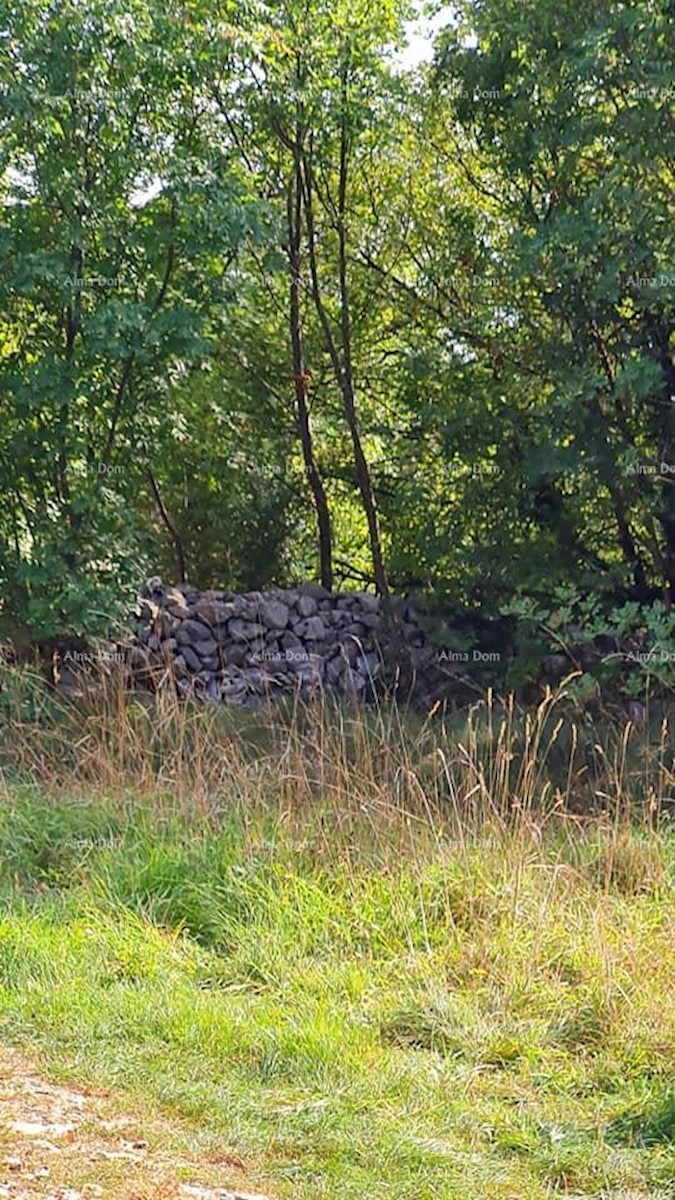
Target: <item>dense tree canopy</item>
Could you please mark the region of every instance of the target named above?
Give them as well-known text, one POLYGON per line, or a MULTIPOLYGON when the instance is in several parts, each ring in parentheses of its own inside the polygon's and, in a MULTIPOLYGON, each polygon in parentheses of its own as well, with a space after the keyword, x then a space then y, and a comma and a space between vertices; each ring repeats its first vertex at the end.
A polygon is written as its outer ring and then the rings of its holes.
POLYGON ((203 585, 251 587, 312 575, 330 584, 373 582, 379 590, 429 590, 492 613, 550 604, 555 591, 611 603, 669 601, 675 574, 675 417, 673 208, 675 157, 672 6, 665 0, 532 0, 466 0, 449 11, 430 63, 408 68, 400 55, 412 9, 396 0, 282 0, 266 3, 184 0, 0 0, 0 577, 4 620, 36 639, 105 627, 147 568, 203 585))

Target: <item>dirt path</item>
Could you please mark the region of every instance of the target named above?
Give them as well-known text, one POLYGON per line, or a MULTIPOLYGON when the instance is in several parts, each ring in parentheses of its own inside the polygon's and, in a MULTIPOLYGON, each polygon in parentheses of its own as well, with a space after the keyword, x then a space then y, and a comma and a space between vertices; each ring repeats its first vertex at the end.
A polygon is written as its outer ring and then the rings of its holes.
POLYGON ((248 1165, 234 1154, 224 1157, 196 1150, 195 1134, 161 1116, 141 1114, 131 1108, 123 1109, 104 1093, 49 1083, 18 1054, 0 1047, 0 1200, 205 1200, 269 1200, 247 1187, 248 1165))

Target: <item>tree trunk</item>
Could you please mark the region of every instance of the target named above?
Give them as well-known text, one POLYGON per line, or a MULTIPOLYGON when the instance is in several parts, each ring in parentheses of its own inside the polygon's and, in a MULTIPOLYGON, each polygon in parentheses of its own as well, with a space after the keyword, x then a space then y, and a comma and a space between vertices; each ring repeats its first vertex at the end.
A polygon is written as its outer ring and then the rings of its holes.
POLYGON ((391 604, 389 584, 383 555, 376 500, 369 468, 363 448, 356 409, 351 342, 351 314, 347 270, 346 200, 348 176, 348 134, 346 120, 346 81, 343 74, 338 209, 339 278, 340 312, 343 369, 342 374, 342 393, 344 410, 352 441, 356 476, 367 520, 376 586, 381 597, 385 622, 391 627, 391 604))
POLYGON ((306 475, 311 489, 316 514, 319 548, 321 584, 330 591, 333 587, 332 540, 330 516, 325 489, 315 458, 307 398, 307 373, 305 368, 300 305, 302 214, 302 181, 299 142, 295 146, 293 176, 289 183, 287 206, 288 232, 288 256, 290 276, 289 293, 289 324, 296 409, 306 475))
POLYGON ((304 151, 302 158, 304 195, 307 224, 308 255, 311 277, 312 293, 323 336, 343 402, 343 407, 352 442, 356 478, 366 516, 376 587, 381 598, 385 629, 392 633, 395 625, 390 591, 382 549, 377 508, 369 467, 363 448, 356 407, 351 350, 351 318, 347 274, 347 242, 345 218, 348 158, 346 113, 342 123, 338 211, 340 306, 340 348, 338 348, 322 298, 318 269, 313 201, 314 187, 311 166, 304 151))

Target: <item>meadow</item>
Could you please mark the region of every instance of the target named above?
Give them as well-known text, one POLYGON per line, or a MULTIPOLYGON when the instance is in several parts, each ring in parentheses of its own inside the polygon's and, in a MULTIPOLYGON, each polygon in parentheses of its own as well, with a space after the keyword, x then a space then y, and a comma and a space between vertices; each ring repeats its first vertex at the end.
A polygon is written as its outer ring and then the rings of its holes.
POLYGON ((104 707, 13 714, 0 735, 3 795, 0 813, 0 1038, 32 1056, 52 1077, 106 1086, 146 1109, 174 1115, 211 1152, 248 1162, 248 1178, 270 1197, 395 1200, 536 1200, 551 1196, 665 1200, 675 1195, 675 1020, 673 762, 667 727, 596 729, 595 757, 578 752, 587 734, 560 696, 551 695, 529 716, 491 697, 463 715, 423 721, 387 707, 365 712, 327 704, 246 714, 190 709, 165 696, 150 707, 112 696, 104 707))

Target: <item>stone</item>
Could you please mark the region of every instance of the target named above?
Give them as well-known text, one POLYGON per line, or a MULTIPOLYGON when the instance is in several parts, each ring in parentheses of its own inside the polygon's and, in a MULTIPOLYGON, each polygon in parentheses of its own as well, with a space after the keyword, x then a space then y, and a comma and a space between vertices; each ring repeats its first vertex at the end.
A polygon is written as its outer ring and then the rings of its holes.
POLYGON ((569 658, 564 654, 549 654, 543 661, 542 667, 544 672, 551 680, 558 681, 571 672, 572 668, 569 658))
POLYGON ((229 621, 227 628, 230 635, 236 641, 248 642, 265 634, 265 627, 261 624, 257 622, 244 620, 240 618, 234 618, 229 621))
POLYGON ((378 596, 363 591, 354 594, 353 598, 355 606, 366 612, 379 612, 381 604, 380 599, 378 596))
POLYGON ((361 652, 361 646, 352 638, 347 638, 341 645, 341 653, 348 662, 353 665, 361 652))
POLYGON ((361 639, 365 637, 367 632, 365 625, 358 621, 356 622, 352 622, 348 625, 344 627, 343 633, 351 636, 360 638, 361 639))
POLYGON ((301 617, 308 618, 315 615, 318 611, 318 607, 316 599, 310 595, 305 594, 301 594, 298 599, 297 606, 297 610, 301 617))
POLYGON ((312 581, 308 581, 301 584, 298 590, 301 595, 308 596, 316 600, 327 599, 331 599, 331 593, 324 586, 312 581))
POLYGON ((160 600, 164 597, 165 589, 160 576, 153 576, 147 580, 141 591, 141 597, 145 599, 160 600))
POLYGON ((290 614, 288 606, 280 600, 263 600, 259 607, 259 616, 261 621, 269 628, 275 630, 284 630, 288 626, 290 614))
POLYGON ((182 604, 171 603, 166 606, 166 612, 172 616, 180 620, 187 616, 189 611, 187 604, 186 604, 184 600, 182 604))
POLYGON ((200 657, 190 645, 184 645, 182 648, 181 655, 188 668, 194 672, 199 672, 202 668, 202 663, 200 657))
POLYGON ((222 699, 227 703, 233 705, 240 704, 246 696, 246 685, 242 679, 223 679, 220 690, 222 699))
POLYGON ((133 670, 138 671, 147 669, 150 665, 150 659, 148 653, 140 646, 135 645, 131 647, 129 658, 129 664, 133 670))
POLYGON ((165 592, 164 597, 164 604, 167 608, 173 605, 183 610, 187 609, 187 604, 184 593, 176 587, 168 587, 165 592))
POLYGON ((226 624, 236 613, 236 606, 234 602, 228 602, 214 598, 207 600, 198 600, 193 607, 193 611, 209 626, 226 624))
POLYGON ((202 670, 213 673, 217 672, 220 666, 220 659, 218 655, 213 655, 208 657, 204 657, 200 655, 202 670))
POLYGON ((206 691, 207 699, 212 703, 219 703, 222 698, 222 691, 220 681, 212 677, 207 686, 206 691))
POLYGON ((179 627, 179 620, 174 617, 167 611, 163 611, 158 619, 158 629, 161 637, 166 638, 174 634, 179 627))
POLYGON ((304 640, 319 641, 323 640, 326 636, 327 630, 321 617, 317 615, 307 618, 295 627, 295 632, 298 637, 304 640))
POLYGON ((208 658, 217 654, 218 646, 216 642, 213 638, 207 638, 196 643, 195 648, 200 657, 204 658, 208 658))
POLYGON ((145 623, 149 623, 157 617, 159 610, 157 605, 147 600, 143 600, 139 605, 138 610, 139 619, 145 623))
POLYGON ((192 641, 196 641, 210 639, 212 635, 209 626, 201 621, 188 617, 183 620, 180 627, 179 633, 188 634, 192 641))
POLYGON ((346 670, 348 665, 345 659, 341 657, 335 657, 328 662, 326 669, 326 675, 330 684, 337 685, 340 681, 346 670))
POLYGON ((246 663, 248 655, 247 647, 243 642, 226 646, 223 651, 222 656, 224 661, 228 667, 243 667, 246 663))
MULTIPOLYGON (((236 594, 215 589, 199 592, 190 586, 146 588, 142 608, 144 622, 139 622, 133 643, 121 646, 120 661, 126 662, 140 686, 159 686, 171 677, 178 694, 202 703, 226 703, 253 708, 260 707, 270 696, 295 689, 308 696, 321 687, 363 701, 374 696, 374 683, 384 672, 376 644, 381 624, 381 601, 371 592, 330 594, 318 584, 310 583, 293 588, 236 594)), ((438 662, 438 647, 430 647, 416 619, 412 600, 395 599, 402 617, 401 663, 415 685, 416 698, 446 695, 453 671, 438 662)), ((560 666, 553 655, 545 665, 553 673, 560 666)))
POLYGON ((358 618, 359 622, 368 629, 375 630, 381 625, 381 618, 379 612, 360 612, 358 618))
POLYGON ((400 627, 402 635, 405 640, 409 640, 418 635, 420 631, 419 626, 415 623, 403 620, 400 624, 400 627))
POLYGON ((359 655, 356 661, 356 666, 361 672, 367 676, 375 676, 380 670, 380 661, 377 654, 373 652, 359 655))
POLYGON ((343 689, 346 694, 358 698, 365 690, 368 681, 361 673, 352 668, 348 668, 343 677, 343 689))

